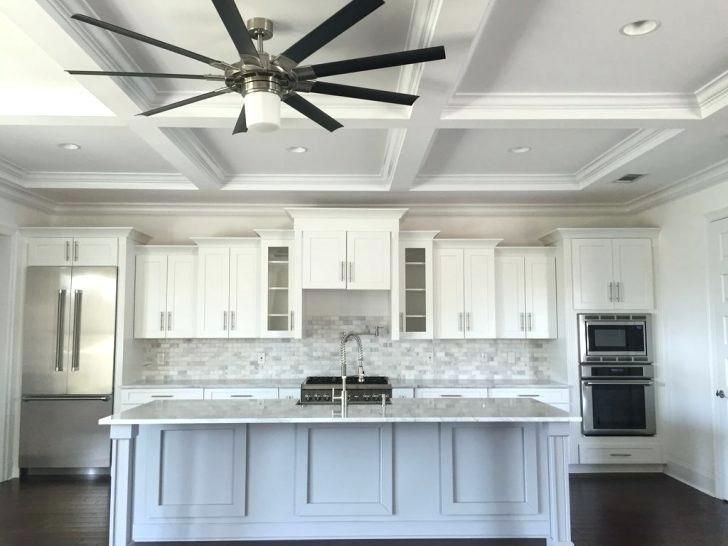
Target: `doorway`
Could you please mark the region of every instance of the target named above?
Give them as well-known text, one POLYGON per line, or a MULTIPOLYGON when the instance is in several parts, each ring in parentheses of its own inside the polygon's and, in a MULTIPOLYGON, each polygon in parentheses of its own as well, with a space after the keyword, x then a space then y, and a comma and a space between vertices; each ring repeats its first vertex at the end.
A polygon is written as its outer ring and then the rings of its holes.
POLYGON ((13 406, 13 373, 14 335, 13 322, 15 303, 15 279, 16 275, 15 246, 15 238, 11 229, 0 226, 0 481, 9 480, 12 474, 13 448, 13 425, 15 412, 13 406))
POLYGON ((728 218, 709 223, 709 284, 712 342, 714 413, 714 440, 716 463, 716 496, 728 500, 728 218))

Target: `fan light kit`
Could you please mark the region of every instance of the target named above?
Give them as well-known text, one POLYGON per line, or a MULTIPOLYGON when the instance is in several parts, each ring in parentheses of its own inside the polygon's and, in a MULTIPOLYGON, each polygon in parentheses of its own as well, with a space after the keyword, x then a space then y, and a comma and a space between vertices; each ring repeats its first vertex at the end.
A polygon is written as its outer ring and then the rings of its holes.
POLYGON ((509 149, 509 152, 517 154, 521 154, 530 152, 532 148, 528 146, 516 146, 518 147, 513 147, 509 149))
POLYGON ((71 151, 76 151, 81 149, 81 146, 77 144, 73 143, 61 143, 57 145, 59 146, 58 147, 64 150, 71 151))
POLYGON ((106 71, 82 71, 68 70, 69 74, 84 75, 193 79, 223 82, 225 87, 140 113, 149 116, 220 95, 234 92, 244 97, 244 103, 232 134, 253 130, 261 132, 274 131, 280 127, 280 105, 282 101, 329 131, 333 131, 343 126, 299 94, 313 93, 377 101, 411 106, 419 96, 414 95, 319 81, 317 78, 444 59, 445 47, 439 46, 304 66, 300 63, 384 4, 384 0, 353 0, 280 54, 272 55, 264 51, 263 42, 273 37, 274 27, 272 20, 260 17, 249 19, 246 26, 233 0, 211 0, 237 50, 239 60, 229 63, 200 54, 82 14, 73 14, 73 19, 197 60, 224 72, 220 75, 207 75, 106 71))
POLYGON ((637 20, 623 26, 620 30, 621 33, 627 36, 633 37, 638 36, 642 36, 653 32, 659 28, 660 22, 656 20, 637 20))

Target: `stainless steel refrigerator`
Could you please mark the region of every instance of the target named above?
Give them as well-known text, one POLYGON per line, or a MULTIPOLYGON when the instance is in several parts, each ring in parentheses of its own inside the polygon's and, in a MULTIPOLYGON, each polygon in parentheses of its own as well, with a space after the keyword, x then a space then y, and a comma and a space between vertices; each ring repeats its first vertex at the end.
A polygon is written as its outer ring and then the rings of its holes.
POLYGON ((108 429, 97 424, 98 419, 112 413, 117 287, 117 269, 113 267, 27 267, 23 338, 22 393, 19 461, 21 469, 96 469, 110 467, 110 443, 108 429))

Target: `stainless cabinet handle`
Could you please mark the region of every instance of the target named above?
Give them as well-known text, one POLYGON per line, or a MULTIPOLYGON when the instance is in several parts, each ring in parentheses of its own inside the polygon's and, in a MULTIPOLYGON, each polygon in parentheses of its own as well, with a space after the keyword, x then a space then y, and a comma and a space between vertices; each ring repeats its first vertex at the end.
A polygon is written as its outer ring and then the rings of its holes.
POLYGON ((172 329, 172 313, 170 310, 167 314, 167 331, 173 330, 172 329))
POLYGON ((466 330, 469 331, 471 330, 471 322, 470 318, 471 314, 470 312, 466 312, 465 314, 466 326, 466 330))
POLYGON ((165 319, 164 312, 165 311, 160 311, 160 330, 163 331, 165 330, 164 317, 165 319))
POLYGON ((608 285, 608 300, 611 302, 613 302, 613 282, 609 282, 608 285))
POLYGON ((525 331, 525 314, 526 313, 522 312, 520 314, 520 329, 521 331, 525 331))
POLYGON ((80 371, 80 353, 81 331, 82 298, 83 294, 82 290, 75 290, 74 295, 74 308, 73 331, 73 343, 72 356, 71 371, 80 371))
POLYGON ((622 458, 631 457, 632 455, 633 454, 625 453, 610 453, 609 456, 612 457, 617 457, 622 458))
POLYGON ((518 394, 517 397, 521 397, 536 398, 540 397, 540 395, 536 394, 518 394))
POLYGON ((79 257, 79 243, 76 241, 74 241, 74 261, 78 261, 79 257))
POLYGON ((345 282, 345 261, 341 261, 340 264, 340 280, 343 282, 345 282))
POLYGON ((399 319, 400 331, 404 331, 404 314, 405 313, 401 312, 399 314, 399 319))
POLYGON ((464 313, 460 312, 458 314, 458 331, 462 332, 463 330, 463 314, 464 313))
POLYGON ((63 372, 63 333, 64 331, 66 291, 65 289, 61 289, 58 293, 57 326, 56 339, 55 372, 63 372))
POLYGON ((355 281, 354 280, 353 269, 353 262, 349 262, 349 277, 348 281, 351 282, 355 281))
POLYGON ((293 330, 294 318, 294 311, 292 310, 290 310, 290 315, 289 330, 291 331, 293 330))
POLYGON ((531 314, 530 312, 526 314, 527 318, 527 329, 529 332, 532 331, 532 312, 531 314))
POLYGON ((228 315, 227 311, 224 311, 223 314, 223 330, 227 331, 228 329, 228 325, 227 318, 228 320, 228 315))
POLYGON ((71 242, 67 241, 65 243, 65 260, 66 262, 70 261, 70 243, 71 242))
POLYGON ((464 396, 460 394, 441 394, 440 397, 443 398, 461 398, 464 396))
POLYGON ((173 398, 174 396, 175 395, 168 394, 166 395, 150 395, 150 398, 156 398, 154 399, 163 398, 173 398))
POLYGON ((236 312, 234 311, 230 311, 230 330, 232 331, 236 330, 236 312))
POLYGON ((615 283, 616 287, 616 299, 617 303, 622 301, 622 297, 621 282, 617 282, 615 283))
POLYGON ((254 396, 250 394, 232 394, 231 393, 230 398, 251 398, 254 396))

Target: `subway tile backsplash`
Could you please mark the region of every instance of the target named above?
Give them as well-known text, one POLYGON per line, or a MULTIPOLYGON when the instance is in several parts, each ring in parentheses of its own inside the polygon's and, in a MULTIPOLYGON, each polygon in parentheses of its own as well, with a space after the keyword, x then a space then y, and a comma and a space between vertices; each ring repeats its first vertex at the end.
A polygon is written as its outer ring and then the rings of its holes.
MULTIPOLYGON (((382 337, 362 336, 365 369, 368 374, 405 378, 469 379, 548 379, 550 374, 550 340, 418 340, 390 341, 388 331, 388 318, 367 316, 323 317, 308 317, 304 323, 304 336, 302 340, 279 339, 206 339, 140 340, 143 350, 143 360, 140 379, 151 381, 214 379, 234 380, 239 379, 304 377, 308 375, 335 375, 339 373, 339 340, 345 331, 374 331, 375 326, 386 326, 382 337), (264 364, 259 364, 258 357, 263 352, 264 364)), ((346 348, 349 374, 356 372, 356 344, 351 340, 346 348)))

